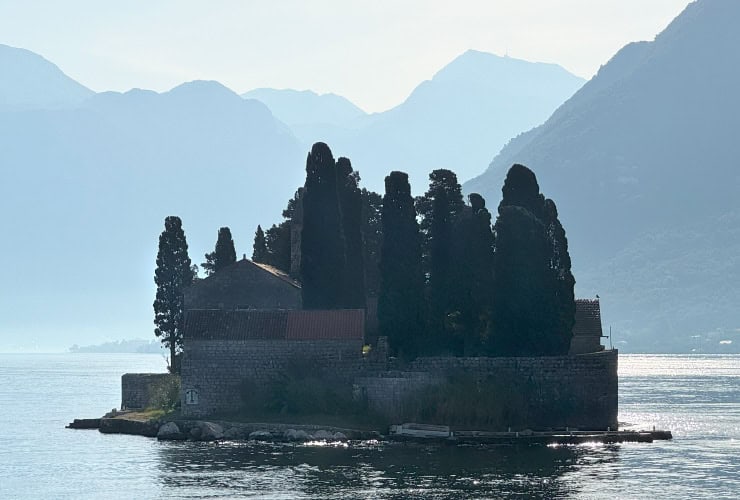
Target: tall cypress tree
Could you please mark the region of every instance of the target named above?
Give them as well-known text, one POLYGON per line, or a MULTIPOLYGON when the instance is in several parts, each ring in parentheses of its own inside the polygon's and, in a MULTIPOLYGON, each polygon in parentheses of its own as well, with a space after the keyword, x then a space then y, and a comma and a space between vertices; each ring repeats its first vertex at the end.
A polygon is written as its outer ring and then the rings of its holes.
POLYGON ((344 272, 346 268, 345 250, 337 190, 337 179, 335 162, 330 149, 326 144, 320 142, 313 145, 306 162, 306 179, 303 197, 303 225, 301 235, 301 273, 303 305, 307 309, 330 309, 342 307, 345 285, 344 272))
POLYGON ((343 295, 343 307, 350 308, 364 309, 366 305, 364 264, 362 230, 362 199, 359 187, 359 174, 353 170, 349 159, 340 156, 336 163, 338 198, 341 214, 341 222, 344 242, 345 262, 346 267, 344 274, 345 289, 343 295))
POLYGON ((170 216, 165 219, 165 228, 159 238, 159 243, 154 280, 157 287, 155 299, 153 304, 154 312, 155 334, 170 351, 169 370, 173 373, 180 373, 180 355, 182 351, 184 312, 184 301, 183 290, 193 281, 193 273, 191 269, 191 261, 188 255, 188 247, 180 218, 175 216, 170 216))
POLYGON ((550 262, 550 268, 553 276, 558 314, 558 326, 554 340, 554 350, 565 353, 569 349, 572 336, 572 331, 575 321, 575 302, 574 291, 575 279, 571 270, 571 261, 568 249, 568 241, 563 227, 559 220, 557 208, 554 202, 550 199, 545 199, 545 214, 548 233, 552 247, 552 254, 550 262))
POLYGON ((382 206, 382 217, 383 235, 380 262, 380 290, 378 306, 378 319, 381 334, 388 337, 390 346, 399 356, 409 359, 414 357, 423 349, 424 313, 424 283, 421 264, 421 238, 407 173, 393 171, 385 180, 385 193, 382 206))
POLYGON ((556 205, 541 194, 534 173, 523 165, 513 165, 507 175, 503 189, 503 198, 499 206, 499 214, 494 228, 495 236, 494 268, 496 281, 492 318, 495 330, 492 340, 492 349, 499 355, 554 355, 567 353, 572 333, 575 308, 573 297, 574 280, 571 273, 565 233, 558 219, 556 205))
POLYGON ((229 227, 221 227, 218 232, 217 240, 214 251, 205 254, 206 261, 201 265, 208 276, 236 262, 236 254, 234 244, 229 227))
POLYGON ((363 256, 365 271, 365 279, 366 297, 372 297, 377 298, 380 290, 380 272, 379 268, 381 251, 381 245, 383 237, 382 226, 382 208, 383 198, 377 193, 363 188, 361 192, 362 202, 362 224, 363 256))
POLYGON ((493 235, 491 225, 491 215, 485 205, 485 200, 478 194, 474 193, 469 196, 470 205, 463 210, 456 226, 453 248, 454 252, 455 300, 453 304, 455 312, 454 331, 457 335, 455 352, 462 355, 480 355, 483 351, 483 346, 490 330, 491 299, 494 283, 493 260, 493 235))
POLYGON ((425 249, 426 271, 429 282, 429 329, 433 336, 429 344, 432 353, 448 352, 454 349, 453 338, 455 305, 458 281, 455 276, 453 250, 453 239, 454 227, 463 211, 464 205, 460 185, 454 172, 444 169, 438 169, 431 172, 429 189, 419 201, 419 211, 422 218, 421 228, 425 237, 425 249))
POLYGON ((267 263, 267 259, 268 255, 266 242, 265 235, 260 225, 259 224, 255 234, 253 248, 252 261, 259 263, 267 263))

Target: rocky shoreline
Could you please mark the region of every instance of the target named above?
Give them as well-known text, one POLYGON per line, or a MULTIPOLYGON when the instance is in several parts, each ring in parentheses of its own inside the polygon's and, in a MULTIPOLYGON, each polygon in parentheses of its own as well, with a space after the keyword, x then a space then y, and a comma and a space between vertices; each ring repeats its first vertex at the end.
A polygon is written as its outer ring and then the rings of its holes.
POLYGON ((98 419, 76 419, 66 427, 72 429, 97 429, 102 433, 139 435, 149 437, 155 437, 160 440, 183 441, 217 441, 221 440, 238 441, 301 442, 322 440, 331 441, 382 439, 382 435, 376 431, 367 431, 318 425, 271 423, 247 423, 218 420, 158 419, 141 419, 124 412, 113 411, 98 419))

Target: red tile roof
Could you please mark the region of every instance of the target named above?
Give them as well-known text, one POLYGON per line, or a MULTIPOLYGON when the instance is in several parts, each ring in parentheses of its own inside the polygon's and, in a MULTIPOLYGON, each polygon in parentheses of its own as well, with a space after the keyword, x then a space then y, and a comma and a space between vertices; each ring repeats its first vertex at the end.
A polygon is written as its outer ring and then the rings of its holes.
POLYGON ((286 338, 292 340, 322 339, 327 340, 346 340, 355 339, 360 340, 364 338, 364 310, 358 309, 346 310, 311 310, 289 311, 286 338))
POLYGON ((235 310, 195 309, 186 311, 184 330, 184 336, 188 339, 217 340, 251 340, 255 339, 272 340, 364 340, 364 310, 322 310, 312 311, 290 310, 235 310))
POLYGON ((600 304, 598 299, 593 300, 587 299, 576 299, 575 303, 576 307, 575 320, 573 331, 573 336, 582 336, 601 337, 602 333, 602 327, 600 313, 600 304))

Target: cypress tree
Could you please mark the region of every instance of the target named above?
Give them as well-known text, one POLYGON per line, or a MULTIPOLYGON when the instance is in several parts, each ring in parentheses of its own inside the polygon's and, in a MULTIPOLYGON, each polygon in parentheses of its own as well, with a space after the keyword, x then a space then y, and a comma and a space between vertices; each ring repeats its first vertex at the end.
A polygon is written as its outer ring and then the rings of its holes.
POLYGON ((362 230, 362 201, 361 192, 358 186, 359 180, 359 174, 353 170, 349 159, 340 156, 336 163, 338 197, 341 213, 341 223, 344 242, 345 264, 344 280, 345 288, 343 295, 343 306, 347 308, 355 308, 364 309, 366 304, 362 230))
POLYGON ((424 329, 424 283, 421 264, 421 238, 407 173, 393 171, 385 180, 385 193, 382 206, 382 227, 383 232, 382 247, 379 266, 380 272, 380 290, 378 306, 378 318, 381 335, 387 335, 391 349, 406 360, 415 357, 422 348, 422 333, 424 329))
POLYGON ((454 349, 453 344, 456 296, 459 292, 457 280, 455 274, 453 256, 453 239, 454 227, 463 211, 464 205, 460 185, 454 172, 444 169, 438 169, 431 172, 429 189, 419 201, 419 210, 422 217, 421 227, 425 237, 425 252, 429 289, 429 328, 433 336, 429 344, 432 353, 448 352, 454 349))
POLYGON ((159 238, 159 243, 154 280, 157 287, 155 299, 153 304, 154 312, 155 334, 170 351, 169 371, 173 373, 180 373, 180 355, 182 351, 184 312, 184 288, 192 282, 193 278, 187 243, 180 218, 175 216, 170 216, 165 219, 165 228, 159 238))
POLYGON ((380 272, 379 268, 381 251, 381 245, 383 236, 382 229, 382 197, 377 193, 363 188, 361 192, 362 202, 362 222, 363 258, 365 270, 365 279, 366 297, 372 297, 377 298, 380 290, 380 272))
POLYGON ((346 283, 344 277, 346 267, 345 250, 337 190, 337 179, 335 163, 330 149, 325 143, 315 143, 307 158, 305 187, 303 197, 303 225, 301 235, 301 274, 303 305, 305 309, 331 309, 341 307, 346 283))
POLYGON ((206 261, 201 265, 208 276, 236 262, 236 254, 234 244, 229 227, 221 227, 218 232, 217 240, 214 251, 205 254, 206 261))
POLYGON ((563 227, 558 218, 558 210, 553 200, 545 199, 545 213, 548 232, 552 247, 552 254, 550 262, 550 268, 553 276, 558 314, 558 325, 554 342, 555 351, 564 353, 569 350, 573 327, 575 322, 575 302, 574 291, 575 279, 571 270, 571 260, 569 255, 567 238, 563 227))
POLYGON ((259 263, 267 263, 268 254, 266 242, 265 235, 260 225, 259 224, 255 234, 253 248, 252 261, 259 263))
POLYGON ((490 329, 491 299, 494 284, 493 261, 493 235, 491 225, 491 215, 485 205, 485 200, 478 194, 474 193, 469 196, 470 206, 465 207, 456 226, 456 235, 454 239, 454 273, 456 281, 456 290, 454 306, 456 321, 453 330, 457 335, 455 353, 468 356, 481 354, 490 329))
POLYGON ((503 189, 503 198, 499 206, 499 214, 494 228, 495 236, 494 267, 496 286, 494 290, 492 317, 494 332, 491 347, 495 353, 502 355, 554 355, 567 353, 572 333, 575 309, 573 290, 574 280, 571 271, 565 233, 558 219, 556 205, 541 194, 534 173, 523 165, 514 165, 507 174, 503 189))

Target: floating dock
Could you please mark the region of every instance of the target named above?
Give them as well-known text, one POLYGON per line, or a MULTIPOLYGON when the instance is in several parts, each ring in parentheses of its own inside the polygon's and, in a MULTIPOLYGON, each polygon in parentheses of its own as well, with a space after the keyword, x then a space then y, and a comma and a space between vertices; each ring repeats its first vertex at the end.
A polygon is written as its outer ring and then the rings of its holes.
POLYGON ((393 440, 406 441, 443 441, 453 443, 488 444, 525 444, 558 445, 593 443, 602 443, 606 444, 630 442, 650 443, 657 440, 672 440, 672 433, 668 430, 661 430, 635 431, 631 430, 615 431, 585 431, 575 430, 533 431, 529 430, 501 432, 462 430, 453 431, 447 426, 408 423, 391 426, 388 437, 393 440))

